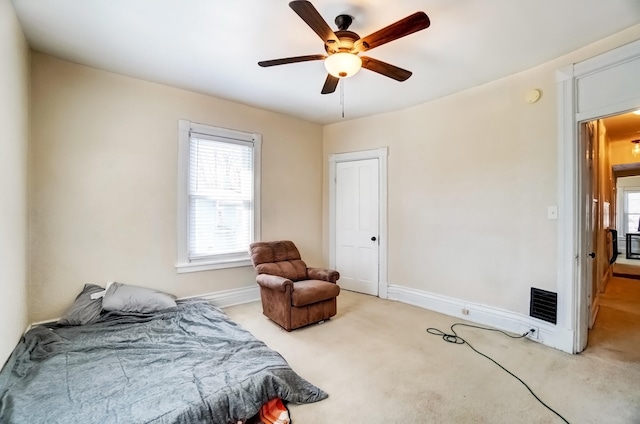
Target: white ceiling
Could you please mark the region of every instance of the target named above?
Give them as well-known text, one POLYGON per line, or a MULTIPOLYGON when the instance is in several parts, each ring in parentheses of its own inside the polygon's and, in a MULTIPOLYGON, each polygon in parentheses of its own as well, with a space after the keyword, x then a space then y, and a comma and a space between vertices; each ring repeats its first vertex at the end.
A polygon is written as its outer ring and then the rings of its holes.
POLYGON ((567 53, 640 22, 640 1, 636 0, 350 0, 313 0, 313 4, 333 29, 335 16, 345 13, 355 17, 350 29, 363 37, 418 10, 425 11, 431 20, 431 27, 367 52, 369 56, 412 71, 414 76, 401 83, 364 69, 344 82, 344 119, 341 115, 340 86, 334 94, 320 95, 326 75, 322 60, 264 68, 257 66, 259 60, 324 53, 323 41, 281 0, 12 0, 27 40, 33 49, 74 62, 113 72, 211 95, 321 123, 328 123, 400 109, 425 102, 524 70, 567 53))

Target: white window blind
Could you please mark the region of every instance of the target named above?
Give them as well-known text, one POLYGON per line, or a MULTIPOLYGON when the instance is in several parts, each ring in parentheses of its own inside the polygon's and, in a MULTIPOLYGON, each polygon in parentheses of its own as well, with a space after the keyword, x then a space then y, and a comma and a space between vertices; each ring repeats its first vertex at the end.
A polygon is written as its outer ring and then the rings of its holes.
POLYGON ((218 141, 191 133, 190 142, 189 203, 189 258, 193 259, 216 255, 225 255, 239 253, 246 253, 253 234, 253 147, 240 142, 218 141))
POLYGON ((259 175, 260 135, 204 125, 181 120, 179 144, 178 243, 178 273, 228 267, 249 265, 248 245, 256 239, 259 229, 259 175))

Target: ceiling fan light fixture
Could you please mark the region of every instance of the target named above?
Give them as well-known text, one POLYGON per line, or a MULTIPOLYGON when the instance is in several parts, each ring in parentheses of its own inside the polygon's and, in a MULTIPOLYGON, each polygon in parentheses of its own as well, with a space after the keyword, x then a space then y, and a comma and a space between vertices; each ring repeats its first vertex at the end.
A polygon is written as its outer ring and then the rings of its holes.
POLYGON ((637 140, 631 140, 632 146, 633 144, 632 149, 631 151, 633 156, 639 156, 640 154, 640 139, 635 139, 637 140))
POLYGON ((340 52, 329 55, 324 61, 325 67, 329 74, 337 78, 347 78, 356 74, 360 69, 362 65, 362 59, 355 54, 344 52, 340 52))

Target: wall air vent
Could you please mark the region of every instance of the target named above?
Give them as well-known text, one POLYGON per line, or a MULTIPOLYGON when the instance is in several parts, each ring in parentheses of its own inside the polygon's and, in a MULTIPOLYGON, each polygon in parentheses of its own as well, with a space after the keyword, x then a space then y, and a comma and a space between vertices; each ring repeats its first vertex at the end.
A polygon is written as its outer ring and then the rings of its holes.
POLYGON ((556 324, 557 320, 557 293, 531 287, 530 308, 530 316, 539 319, 556 324))

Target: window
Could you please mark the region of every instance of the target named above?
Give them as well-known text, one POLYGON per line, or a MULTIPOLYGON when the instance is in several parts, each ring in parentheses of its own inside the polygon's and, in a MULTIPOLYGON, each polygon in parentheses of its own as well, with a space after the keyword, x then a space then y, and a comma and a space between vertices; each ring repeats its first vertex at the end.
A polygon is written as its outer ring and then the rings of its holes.
POLYGON ((250 265, 248 250, 250 242, 255 241, 260 229, 259 174, 261 135, 198 124, 183 120, 179 120, 178 209, 178 273, 250 265))
POLYGON ((640 232, 639 224, 640 222, 640 190, 636 189, 624 189, 624 206, 623 217, 624 233, 636 233, 640 232))

